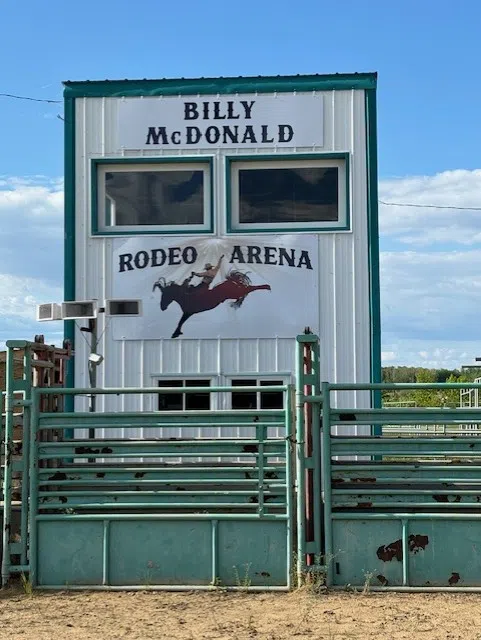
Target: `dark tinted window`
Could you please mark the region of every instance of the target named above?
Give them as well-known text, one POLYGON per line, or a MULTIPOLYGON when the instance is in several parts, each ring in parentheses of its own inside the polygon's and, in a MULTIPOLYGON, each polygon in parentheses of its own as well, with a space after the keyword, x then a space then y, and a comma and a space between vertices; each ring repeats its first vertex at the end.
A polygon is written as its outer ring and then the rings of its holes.
MULTIPOLYGON (((231 403, 232 409, 238 410, 257 409, 257 392, 232 392, 231 403)), ((234 379, 231 384, 233 387, 238 386, 245 387, 256 386, 257 382, 255 379, 234 379)))
MULTIPOLYGON (((159 393, 158 408, 161 411, 166 411, 183 410, 183 394, 159 393)), ((159 387, 183 387, 183 380, 163 380, 159 382, 159 387)))
MULTIPOLYGON (((211 393, 191 393, 189 394, 185 394, 185 406, 186 410, 210 410, 210 401, 211 393)), ((210 387, 210 380, 185 380, 185 386, 190 387, 210 387)))
MULTIPOLYGON (((277 392, 261 392, 260 397, 260 409, 282 409, 284 405, 284 393, 281 391, 277 392)), ((260 382, 260 386, 274 386, 283 384, 277 380, 262 380, 260 382)))
MULTIPOLYGON (((210 410, 210 400, 211 394, 207 393, 194 393, 178 393, 159 393, 158 408, 159 411, 205 410, 210 410)), ((173 380, 165 380, 159 381, 159 387, 210 387, 212 382, 208 379, 201 379, 181 380, 175 379, 173 380)))
POLYGON ((147 171, 105 172, 106 214, 106 225, 177 225, 204 224, 204 172, 200 170, 176 170, 172 171, 147 171))
POLYGON ((303 168, 239 169, 239 222, 267 224, 284 223, 301 223, 337 221, 339 213, 338 202, 338 168, 304 167, 303 168))

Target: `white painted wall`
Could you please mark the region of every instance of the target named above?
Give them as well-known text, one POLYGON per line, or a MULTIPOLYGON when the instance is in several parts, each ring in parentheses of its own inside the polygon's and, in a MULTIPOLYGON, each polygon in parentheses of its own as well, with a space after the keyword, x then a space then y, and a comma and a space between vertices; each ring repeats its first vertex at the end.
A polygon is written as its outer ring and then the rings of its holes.
MULTIPOLYGON (((326 232, 318 234, 319 250, 319 308, 322 369, 322 379, 334 382, 370 381, 370 343, 366 157, 364 91, 324 91, 324 121, 323 146, 295 148, 249 149, 249 153, 276 154, 350 152, 351 232, 326 232)), ((295 338, 243 339, 197 339, 114 341, 108 326, 105 332, 101 316, 99 330, 102 334, 100 351, 106 359, 98 371, 98 386, 152 386, 159 375, 211 375, 217 384, 227 383, 231 374, 288 372, 293 382, 295 363, 295 338)), ((92 159, 122 157, 123 153, 116 145, 118 98, 84 98, 76 100, 76 299, 111 298, 112 266, 112 239, 90 236, 91 196, 90 163, 92 159)), ((216 187, 214 195, 218 234, 224 233, 224 209, 225 195, 223 155, 236 153, 231 149, 214 151, 216 158, 216 187)), ((111 396, 99 402, 99 409, 155 410, 154 398, 127 396, 120 399, 111 396)), ((87 345, 83 335, 76 331, 75 386, 88 386, 87 367, 87 345)), ((129 151, 128 157, 159 157, 163 149, 129 151)), ((365 406, 368 400, 365 394, 356 398, 347 392, 342 404, 365 406)), ((200 155, 212 155, 213 149, 196 151, 200 155)), ((176 155, 193 152, 179 150, 176 155)))

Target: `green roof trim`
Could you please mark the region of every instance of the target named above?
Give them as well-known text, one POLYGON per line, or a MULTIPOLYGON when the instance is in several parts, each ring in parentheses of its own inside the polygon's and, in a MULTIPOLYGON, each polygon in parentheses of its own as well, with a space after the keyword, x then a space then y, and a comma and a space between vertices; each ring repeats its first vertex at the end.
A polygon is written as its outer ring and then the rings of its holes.
POLYGON ((84 81, 64 81, 64 98, 91 97, 125 97, 171 95, 207 95, 212 94, 259 93, 305 91, 354 90, 364 90, 375 89, 377 84, 377 73, 367 73, 314 75, 276 76, 239 77, 160 79, 84 81))

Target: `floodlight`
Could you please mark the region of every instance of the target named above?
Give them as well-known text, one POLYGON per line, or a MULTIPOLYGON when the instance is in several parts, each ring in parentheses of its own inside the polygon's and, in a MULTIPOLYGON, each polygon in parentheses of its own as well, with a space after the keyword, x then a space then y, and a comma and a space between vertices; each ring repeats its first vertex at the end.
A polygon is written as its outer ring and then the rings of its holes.
POLYGON ((43 304, 37 305, 37 321, 54 321, 62 319, 62 309, 60 304, 54 303, 47 303, 43 304))
POLYGON ((142 302, 138 299, 110 299, 105 301, 105 312, 106 316, 120 317, 133 317, 142 315, 142 302))
POLYGON ((97 302, 93 299, 88 301, 70 301, 62 303, 62 319, 66 320, 85 319, 93 319, 97 317, 97 302))

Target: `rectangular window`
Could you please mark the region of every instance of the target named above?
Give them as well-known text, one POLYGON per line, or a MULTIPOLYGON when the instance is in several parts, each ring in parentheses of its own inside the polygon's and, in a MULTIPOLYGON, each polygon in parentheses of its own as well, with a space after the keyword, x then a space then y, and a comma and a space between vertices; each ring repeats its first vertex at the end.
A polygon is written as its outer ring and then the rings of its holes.
POLYGON ((231 393, 231 408, 235 410, 264 409, 283 409, 284 405, 284 392, 262 391, 262 387, 282 385, 282 381, 278 380, 234 379, 230 382, 233 387, 259 387, 259 391, 240 391, 231 393))
POLYGON ((211 163, 209 159, 196 161, 175 161, 140 164, 133 162, 112 163, 100 161, 94 161, 94 233, 145 232, 207 232, 212 230, 211 201, 211 163))
POLYGON ((231 190, 230 197, 231 231, 301 230, 338 229, 347 228, 348 201, 347 196, 347 160, 338 158, 326 159, 291 159, 261 160, 255 158, 247 160, 230 159, 229 164, 231 190))
MULTIPOLYGON (((158 398, 158 411, 175 411, 198 410, 210 410, 211 406, 211 393, 178 393, 160 392, 158 398)), ((171 380, 162 380, 158 382, 158 386, 162 388, 203 387, 211 387, 211 379, 187 379, 185 380, 173 379, 171 380)))

